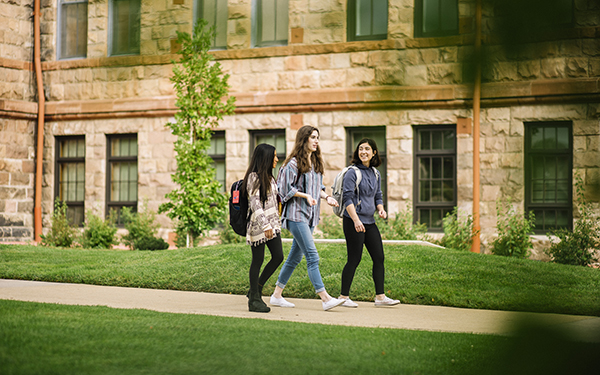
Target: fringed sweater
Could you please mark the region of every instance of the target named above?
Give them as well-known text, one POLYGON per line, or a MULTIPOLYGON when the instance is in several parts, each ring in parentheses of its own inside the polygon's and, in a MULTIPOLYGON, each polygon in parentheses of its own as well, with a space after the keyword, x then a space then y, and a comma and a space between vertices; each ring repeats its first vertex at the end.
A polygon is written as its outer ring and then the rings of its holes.
POLYGON ((246 236, 247 244, 255 246, 268 241, 264 232, 272 228, 275 236, 281 232, 281 223, 278 210, 278 192, 276 183, 274 179, 271 180, 271 186, 267 194, 267 199, 263 205, 260 199, 260 190, 258 186, 255 187, 258 177, 256 173, 251 173, 248 178, 248 194, 249 208, 251 211, 251 215, 247 225, 247 232, 246 236))

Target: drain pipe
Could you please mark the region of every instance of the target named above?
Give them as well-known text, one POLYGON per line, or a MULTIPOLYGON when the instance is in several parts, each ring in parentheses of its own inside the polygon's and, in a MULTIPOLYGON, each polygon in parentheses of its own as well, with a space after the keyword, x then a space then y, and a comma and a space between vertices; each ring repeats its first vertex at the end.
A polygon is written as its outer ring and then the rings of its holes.
POLYGON ((42 199, 43 161, 44 131, 45 101, 41 63, 40 12, 40 0, 34 0, 34 66, 37 86, 38 106, 37 146, 36 157, 35 192, 34 215, 34 241, 41 242, 42 226, 42 212, 41 203, 42 199))
POLYGON ((480 238, 480 150, 480 115, 481 93, 481 73, 482 57, 481 52, 482 20, 482 0, 476 0, 476 21, 475 50, 476 67, 473 100, 473 230, 474 232, 471 251, 476 253, 480 253, 480 247, 481 243, 480 238))

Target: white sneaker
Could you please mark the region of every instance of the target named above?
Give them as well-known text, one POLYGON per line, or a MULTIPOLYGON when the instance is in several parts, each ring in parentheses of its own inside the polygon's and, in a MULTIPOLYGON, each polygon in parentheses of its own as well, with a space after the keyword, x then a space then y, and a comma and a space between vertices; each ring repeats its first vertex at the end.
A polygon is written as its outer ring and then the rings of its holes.
POLYGON ((345 301, 344 302, 341 306, 344 307, 357 308, 358 306, 358 304, 354 302, 349 298, 345 299, 343 298, 339 298, 345 301))
POLYGON ((401 303, 400 302, 399 300, 392 299, 386 296, 383 300, 378 300, 376 297, 375 302, 375 306, 393 306, 401 303))
POLYGON ((345 301, 346 300, 342 299, 332 298, 332 299, 326 302, 322 302, 324 312, 325 311, 327 311, 335 307, 342 305, 345 301))
POLYGON ((278 298, 276 298, 273 296, 271 296, 270 299, 270 304, 273 306, 275 306, 287 308, 294 308, 295 306, 296 305, 290 302, 289 302, 282 297, 278 298))

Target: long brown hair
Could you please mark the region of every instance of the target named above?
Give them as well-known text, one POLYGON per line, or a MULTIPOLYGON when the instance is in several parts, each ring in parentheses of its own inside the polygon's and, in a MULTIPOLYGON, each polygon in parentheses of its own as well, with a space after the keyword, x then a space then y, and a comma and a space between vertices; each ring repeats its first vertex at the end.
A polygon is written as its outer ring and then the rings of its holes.
MULTIPOLYGON (((309 152, 308 147, 308 141, 314 130, 320 135, 319 131, 316 127, 309 125, 305 125, 299 129, 297 133, 294 146, 292 151, 286 159, 283 165, 287 165, 290 160, 295 157, 298 164, 298 170, 300 174, 306 173, 310 171, 311 167, 308 161, 308 156, 309 152)), ((324 164, 321 155, 320 146, 317 146, 317 150, 311 153, 311 163, 317 173, 324 174, 324 164)))
POLYGON ((249 191, 253 191, 259 187, 260 192, 260 199, 263 204, 264 205, 271 188, 271 182, 274 178, 272 174, 275 154, 275 147, 268 144, 258 144, 255 149, 249 166, 246 172, 240 191, 243 196, 247 195, 249 191), (248 177, 253 172, 257 173, 258 179, 255 181, 254 186, 248 186, 248 177))

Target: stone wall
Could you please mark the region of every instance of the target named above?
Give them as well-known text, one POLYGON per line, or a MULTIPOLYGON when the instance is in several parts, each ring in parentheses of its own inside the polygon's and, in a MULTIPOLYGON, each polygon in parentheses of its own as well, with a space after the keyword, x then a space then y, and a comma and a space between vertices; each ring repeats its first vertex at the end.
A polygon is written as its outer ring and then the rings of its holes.
POLYGON ((33 214, 35 167, 35 122, 26 120, 17 120, 0 118, 0 239, 5 240, 30 240, 33 236, 33 214))

